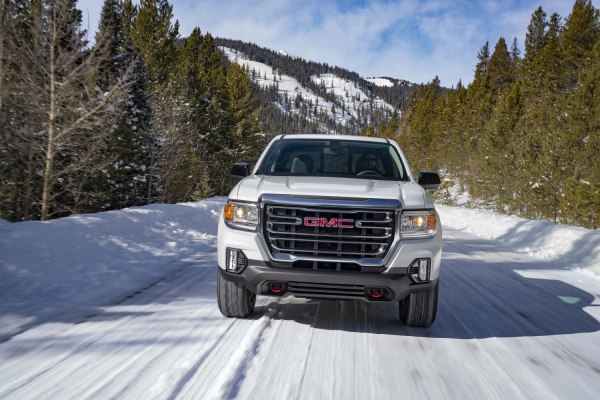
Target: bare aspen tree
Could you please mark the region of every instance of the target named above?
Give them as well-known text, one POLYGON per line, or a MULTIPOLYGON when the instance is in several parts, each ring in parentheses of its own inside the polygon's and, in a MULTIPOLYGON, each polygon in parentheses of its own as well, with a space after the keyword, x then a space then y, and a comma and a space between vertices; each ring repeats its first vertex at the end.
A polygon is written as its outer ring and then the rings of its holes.
POLYGON ((42 132, 45 139, 40 149, 44 163, 40 207, 40 219, 45 220, 57 213, 65 214, 77 211, 85 191, 86 182, 96 173, 106 167, 110 160, 100 158, 100 151, 111 129, 125 92, 126 76, 106 90, 100 90, 96 82, 98 66, 106 51, 103 38, 99 37, 93 49, 87 49, 80 30, 81 14, 74 6, 76 2, 69 0, 39 1, 38 8, 32 10, 30 32, 32 41, 24 44, 26 59, 30 66, 25 78, 29 92, 37 94, 41 99, 33 113, 37 117, 30 122, 40 124, 29 128, 34 132, 42 132))

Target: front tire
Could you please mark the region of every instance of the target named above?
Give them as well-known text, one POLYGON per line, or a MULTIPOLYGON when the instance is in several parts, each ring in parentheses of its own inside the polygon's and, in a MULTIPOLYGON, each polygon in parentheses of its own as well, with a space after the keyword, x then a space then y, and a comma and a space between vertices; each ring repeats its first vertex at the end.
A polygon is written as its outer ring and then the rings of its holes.
POLYGON ((217 289, 217 295, 219 310, 224 316, 229 317, 245 318, 254 312, 256 299, 256 295, 244 287, 243 285, 225 280, 222 276, 222 272, 218 270, 217 289))
POLYGON ((439 280, 435 286, 435 287, 427 291, 412 293, 404 299, 399 302, 399 316, 401 321, 408 326, 421 327, 428 327, 435 321, 437 310, 439 286, 439 280))

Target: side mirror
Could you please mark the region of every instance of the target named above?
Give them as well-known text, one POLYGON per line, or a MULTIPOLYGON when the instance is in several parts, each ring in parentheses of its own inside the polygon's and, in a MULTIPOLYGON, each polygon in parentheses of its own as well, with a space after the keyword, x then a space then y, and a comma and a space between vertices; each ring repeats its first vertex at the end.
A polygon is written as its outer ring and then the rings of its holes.
POLYGON ((250 175, 250 164, 248 163, 237 163, 235 164, 234 164, 230 172, 231 177, 239 180, 244 178, 250 175))
POLYGON ((439 188, 441 182, 438 173, 433 172, 421 171, 419 173, 418 184, 422 186, 425 189, 431 190, 435 190, 439 188))

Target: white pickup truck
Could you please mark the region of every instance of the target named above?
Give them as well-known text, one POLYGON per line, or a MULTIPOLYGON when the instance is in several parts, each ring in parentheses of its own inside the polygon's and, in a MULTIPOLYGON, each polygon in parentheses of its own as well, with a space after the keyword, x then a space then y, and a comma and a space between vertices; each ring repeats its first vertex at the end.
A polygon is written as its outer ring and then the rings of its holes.
POLYGON ((406 324, 412 326, 429 326, 435 319, 437 307, 442 240, 441 225, 433 203, 426 189, 437 189, 440 183, 439 174, 422 171, 416 181, 398 144, 392 140, 354 136, 316 135, 285 135, 274 138, 263 152, 252 172, 247 162, 233 165, 231 176, 241 179, 231 192, 220 219, 218 233, 218 304, 223 316, 247 318, 253 311, 257 295, 329 299, 356 299, 371 302, 399 301, 399 317, 406 324))

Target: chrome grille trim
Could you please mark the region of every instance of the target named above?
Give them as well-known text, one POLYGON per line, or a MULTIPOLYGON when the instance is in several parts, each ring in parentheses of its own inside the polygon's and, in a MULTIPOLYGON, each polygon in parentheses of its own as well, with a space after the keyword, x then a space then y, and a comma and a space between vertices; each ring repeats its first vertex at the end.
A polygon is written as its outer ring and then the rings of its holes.
MULTIPOLYGON (((385 254, 385 250, 371 253, 363 252, 344 252, 344 255, 351 255, 356 256, 367 257, 371 256, 374 257, 385 254)), ((323 255, 329 255, 334 254, 338 256, 339 250, 318 250, 319 253, 323 255)), ((312 254, 316 251, 312 250, 293 249, 293 253, 301 253, 312 254)), ((271 246, 278 251, 289 251, 289 249, 278 248, 274 245, 271 246)))
MULTIPOLYGON (((272 234, 283 235, 288 235, 311 236, 318 236, 325 237, 338 238, 340 235, 328 234, 315 234, 311 233, 291 232, 281 232, 275 231, 267 227, 267 232, 272 234)), ((352 235, 344 235, 345 238, 360 239, 366 239, 371 238, 370 236, 352 235)), ((386 228, 386 235, 379 237, 382 239, 387 239, 392 237, 391 228, 386 228)))
POLYGON ((369 209, 361 207, 348 208, 338 207, 316 207, 312 205, 305 207, 294 204, 282 204, 278 201, 275 205, 267 203, 263 205, 264 220, 263 233, 272 257, 277 258, 283 255, 289 255, 298 259, 318 259, 335 257, 338 261, 345 260, 371 260, 381 262, 394 242, 396 209, 383 209, 379 208, 369 209), (325 218, 328 222, 335 218, 348 220, 353 219, 353 228, 343 228, 335 226, 306 226, 302 224, 305 217, 314 218, 325 218))
MULTIPOLYGON (((312 242, 325 243, 329 243, 356 244, 363 245, 361 244, 378 245, 381 247, 387 247, 389 244, 385 242, 370 242, 356 241, 334 240, 321 240, 317 239, 299 238, 292 238, 294 239, 286 238, 270 238, 274 241, 279 240, 284 240, 288 241, 292 240, 297 241, 307 242, 314 243, 312 242)), ((338 239, 341 237, 337 237, 338 239)))

